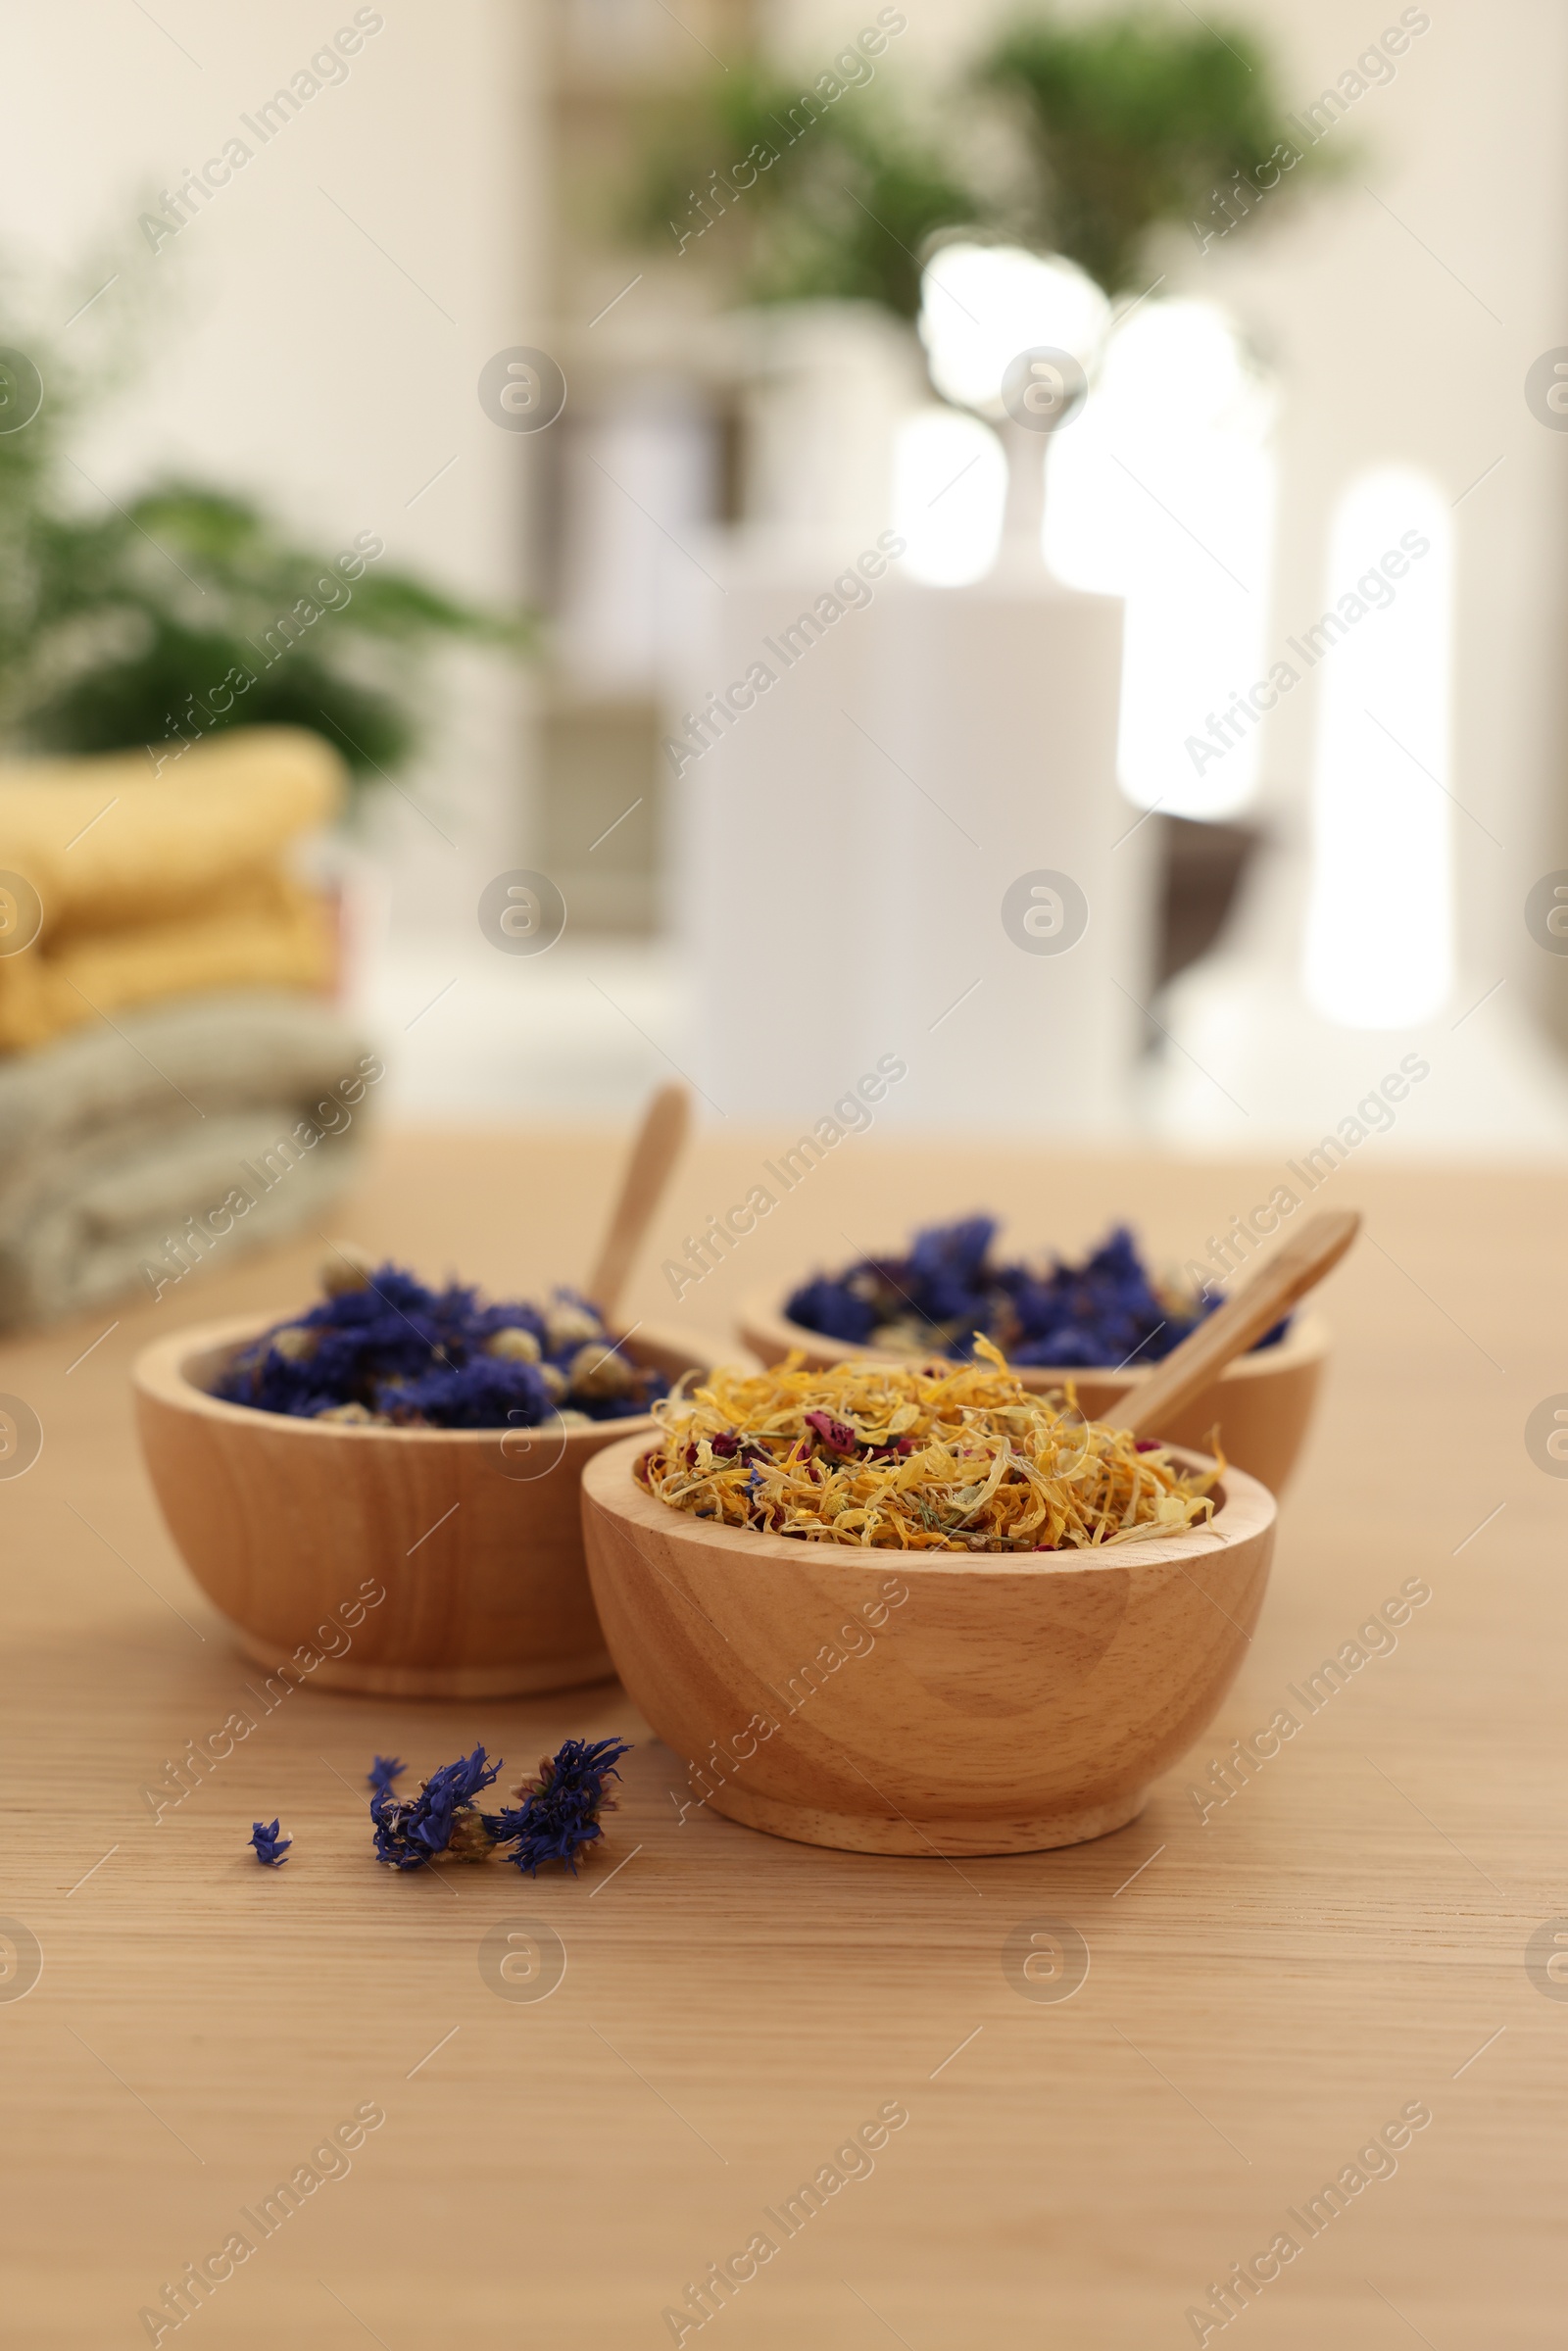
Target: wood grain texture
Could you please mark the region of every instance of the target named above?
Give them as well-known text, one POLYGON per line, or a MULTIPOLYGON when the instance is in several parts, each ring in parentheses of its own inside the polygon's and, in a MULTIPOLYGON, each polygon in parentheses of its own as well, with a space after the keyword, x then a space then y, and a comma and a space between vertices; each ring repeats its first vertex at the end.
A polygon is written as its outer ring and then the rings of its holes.
MULTIPOLYGON (((236 1349, 287 1309, 193 1327, 152 1343, 132 1366, 138 1431, 147 1467, 169 1528, 197 1584, 240 1632, 246 1655, 265 1668, 314 1648, 318 1686, 413 1696, 497 1696, 563 1689, 603 1679, 612 1671, 588 1588, 577 1494, 582 1468, 598 1449, 655 1426, 646 1415, 573 1430, 554 1420, 535 1430, 450 1430, 361 1427, 258 1412, 210 1394, 236 1349)), ((671 1376, 707 1368, 707 1355, 644 1331, 628 1343, 633 1360, 658 1362, 671 1376)))
MULTIPOLYGON (((1228 1458, 1279 1496, 1289 1484, 1307 1434, 1329 1346, 1329 1329, 1321 1317, 1308 1312, 1299 1315, 1284 1340, 1267 1349, 1230 1361, 1191 1398, 1167 1416, 1160 1434, 1189 1450, 1203 1450, 1220 1442, 1228 1458)), ((737 1335, 763 1363, 772 1364, 799 1350, 812 1369, 875 1351, 837 1342, 795 1323, 778 1308, 775 1292, 754 1292, 745 1298, 736 1321, 737 1335)), ((1125 1417, 1160 1366, 1131 1365, 1113 1372, 1061 1367, 1014 1366, 1019 1382, 1036 1394, 1072 1387, 1081 1410, 1092 1419, 1125 1417)))
POLYGON ((610 1327, 615 1325, 624 1286, 666 1191, 670 1176, 689 1136, 692 1105, 689 1088, 673 1082, 658 1090, 649 1104, 633 1144, 614 1209, 584 1290, 610 1327))
MULTIPOLYGON (((1266 1603, 1216 1721, 1127 1830, 1061 1851, 982 1859, 844 1854, 756 1834, 692 1800, 684 1768, 615 1684, 544 1699, 416 1701, 303 1687, 264 1714, 222 1622, 180 1564, 137 1456, 127 1368, 172 1323, 262 1313, 310 1291, 320 1241, 210 1266, 163 1296, 5 1344, 0 1384, 42 1420, 42 1456, 0 1486, 0 1718, 5 1728, 0 1910, 38 1939, 43 1974, 24 1998, 0 1998, 6 2231, 0 2338, 24 2351, 129 2351, 149 2338, 136 2313, 216 2247, 367 2100, 387 2117, 166 2343, 211 2351, 659 2351, 688 2287, 765 2229, 779 2249, 687 2345, 706 2351, 996 2351, 999 2344, 1180 2351, 1210 2286, 1264 2247, 1413 2100, 1434 2116, 1210 2344, 1247 2351, 1545 2351, 1562 2333, 1568 2011, 1526 1967, 1532 1937, 1568 1911, 1563 1746, 1568 1488, 1526 1451, 1529 1413, 1568 1388, 1568 1239, 1560 1171, 1401 1168, 1395 1135, 1365 1143, 1318 1195, 1364 1209, 1364 1237, 1322 1294, 1336 1347, 1279 1532, 1266 1603), (369 1859, 363 1778, 374 1750, 425 1771, 480 1739, 522 1771, 566 1735, 635 1739, 602 1858, 577 1881, 491 1867, 395 1878, 369 1859), (568 1966, 548 1999, 502 1998, 479 1954, 522 1918, 560 1935, 568 1966), (1047 1919, 1071 1925, 1092 1960, 1071 1999, 1025 1997, 1004 1955, 1047 1919), (841 2154, 844 2180, 791 2235, 768 2220, 841 2154), (277 1873, 248 1858, 250 1822, 279 1815, 295 1845, 277 1873), (1412 1578, 1429 1597, 1323 1679, 1412 1578), (890 2100, 910 2116, 870 2160, 843 2152, 890 2100), (1284 1710, 1299 1726, 1260 1764, 1234 1760, 1284 1710), (236 1710, 256 1724, 220 1760, 196 1763, 236 1710), (158 1798, 183 1757, 189 1793, 158 1798)), ((677 1308, 658 1269, 791 1138, 723 1128, 700 1136, 675 1178, 625 1308, 720 1346, 743 1297, 920 1222, 983 1206, 1079 1249, 1126 1214, 1156 1257, 1181 1262, 1282 1179, 1272 1165, 1049 1153, 977 1137, 917 1148, 870 1134, 843 1142, 677 1308)), ((514 1297, 582 1273, 619 1178, 621 1135, 400 1137, 332 1233, 438 1278, 449 1270, 514 1297)))
POLYGON ((899 1854, 984 1855, 1037 1851, 1095 1838, 1137 1818, 1154 1777, 1174 1764, 1208 1724, 1236 1672, 1262 1603, 1274 1537, 1274 1498, 1239 1471, 1218 1491, 1212 1527, 1106 1551, 1011 1558, 858 1549, 709 1524, 656 1499, 632 1476, 647 1440, 635 1438, 604 1450, 583 1470, 582 1500, 589 1572, 600 1620, 623 1685, 666 1744, 685 1759, 693 1795, 753 1828, 841 1849, 899 1854))

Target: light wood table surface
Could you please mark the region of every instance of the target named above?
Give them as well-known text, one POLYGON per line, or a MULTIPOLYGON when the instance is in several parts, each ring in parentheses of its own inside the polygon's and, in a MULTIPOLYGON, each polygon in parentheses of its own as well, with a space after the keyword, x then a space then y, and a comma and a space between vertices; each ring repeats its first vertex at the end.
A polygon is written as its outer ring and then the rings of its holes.
MULTIPOLYGON (((150 2339, 137 2312, 223 2241, 361 2106, 386 2117, 165 2343, 401 2351, 637 2351, 675 2339, 662 2312, 761 2231, 779 2248, 687 2344, 857 2351, 1157 2351, 1199 2339, 1187 2310, 1284 2232, 1302 2248, 1213 2341, 1264 2350, 1557 2345, 1568 2301, 1568 2000, 1526 1956, 1533 1935, 1568 1910, 1564 1543, 1568 1489, 1526 1453, 1527 1415, 1568 1383, 1568 1224, 1558 1176, 1402 1169, 1373 1139, 1319 1198, 1367 1210, 1368 1235, 1322 1295, 1337 1337, 1326 1395, 1282 1528, 1262 1627, 1218 1724, 1125 1831, 1075 1850, 956 1864, 831 1853, 771 1839, 679 1803, 686 1775, 612 1685, 542 1700, 425 1705, 299 1691, 156 1823, 141 1790, 242 1702, 247 1670, 172 1550, 133 1447, 126 1367, 137 1347, 176 1322, 301 1302, 319 1251, 308 1242, 0 1348, 0 1390, 26 1399, 46 1430, 37 1465, 0 1487, 6 1679, 0 1909, 38 1938, 43 1974, 24 1999, 1 1999, 6 2340, 98 2351, 150 2339), (569 1734, 637 1739, 603 1859, 578 1881, 487 1868, 399 1877, 371 1859, 362 1784, 374 1750, 426 1770, 479 1739, 522 1767, 569 1734), (503 2000, 480 1974, 485 1934, 522 1915, 560 1934, 568 1967, 548 2000, 503 2000), (1092 1960, 1072 1999, 1026 1999, 1003 1967, 1008 1935, 1045 1917, 1070 1921, 1092 1960), (1289 1695, 1411 1578, 1433 1595, 1314 1715, 1289 1695), (772 2214, 889 2104, 909 2119, 789 2237, 772 2214), (1411 2105, 1433 2118, 1313 2235, 1290 2219, 1411 2105), (1231 1801, 1200 1818, 1188 1787, 1286 1707, 1302 1727, 1231 1801), (278 1814, 296 1842, 283 1870, 258 1869, 245 1844, 252 1820, 278 1814)), ((1279 1170, 849 1139, 677 1309, 656 1259, 745 1191, 787 1136, 720 1134, 694 1147, 631 1309, 723 1334, 743 1290, 901 1236, 916 1217, 993 1206, 1020 1241, 1081 1246, 1126 1212, 1159 1259, 1180 1261, 1281 1180, 1279 1170)), ((394 1136, 331 1229, 435 1275, 451 1270, 504 1292, 582 1275, 617 1171, 618 1137, 394 1136)))

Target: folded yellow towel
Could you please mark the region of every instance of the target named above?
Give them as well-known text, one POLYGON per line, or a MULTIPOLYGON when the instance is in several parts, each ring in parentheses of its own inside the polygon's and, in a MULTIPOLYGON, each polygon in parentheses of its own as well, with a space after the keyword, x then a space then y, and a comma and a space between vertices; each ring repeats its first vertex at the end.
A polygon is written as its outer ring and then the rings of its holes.
POLYGON ((286 842, 330 820, 342 802, 345 763, 323 739, 302 728, 233 729, 171 755, 162 746, 89 759, 0 762, 0 868, 24 874, 43 901, 45 940, 57 929, 133 925, 191 909, 216 885, 276 858, 286 842))
POLYGON ((280 873, 261 871, 211 893, 204 913, 122 930, 73 933, 47 948, 0 959, 0 1053, 38 1046, 105 1015, 177 997, 248 986, 319 990, 329 986, 335 968, 335 943, 330 916, 317 895, 280 873))
POLYGON ((325 742, 303 729, 238 729, 176 754, 136 752, 87 759, 0 762, 0 871, 20 874, 31 885, 43 911, 37 939, 24 951, 0 956, 0 1051, 35 1046, 105 1013, 184 994, 245 985, 320 988, 330 981, 335 954, 330 919, 318 897, 285 873, 280 855, 289 840, 329 820, 343 797, 344 763, 325 742))

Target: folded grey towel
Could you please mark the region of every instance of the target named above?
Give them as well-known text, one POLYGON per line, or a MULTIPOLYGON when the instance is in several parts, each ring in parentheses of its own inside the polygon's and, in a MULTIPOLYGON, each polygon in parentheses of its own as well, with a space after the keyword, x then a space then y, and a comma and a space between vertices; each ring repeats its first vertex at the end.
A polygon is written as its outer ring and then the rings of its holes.
POLYGON ((365 1114, 384 1067, 353 1028, 318 998, 278 991, 246 991, 175 1001, 0 1061, 0 1328, 44 1321, 92 1305, 135 1285, 156 1298, 199 1263, 281 1235, 312 1217, 356 1172, 365 1114))

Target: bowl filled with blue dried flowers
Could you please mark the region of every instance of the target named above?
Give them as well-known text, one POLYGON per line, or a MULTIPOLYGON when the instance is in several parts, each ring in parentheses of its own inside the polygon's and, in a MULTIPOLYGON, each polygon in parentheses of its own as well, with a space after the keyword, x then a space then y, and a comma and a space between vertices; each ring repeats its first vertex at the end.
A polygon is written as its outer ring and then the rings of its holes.
MULTIPOLYGON (((1106 1419, 1220 1300, 1151 1270, 1132 1231, 1119 1225, 1081 1259, 1008 1260, 997 1247, 997 1220, 977 1215, 918 1231, 906 1248, 861 1257, 834 1272, 817 1272, 785 1295, 756 1294, 743 1306, 738 1328, 746 1346, 770 1366, 797 1352, 813 1371, 858 1357, 900 1361, 972 1361, 981 1338, 999 1347, 1025 1388, 1040 1395, 1071 1388, 1086 1419, 1106 1419)), ((1221 1443, 1227 1458, 1278 1494, 1290 1477, 1307 1431, 1328 1346, 1328 1331, 1319 1315, 1298 1311, 1236 1360, 1179 1415, 1167 1434, 1173 1443, 1208 1451, 1221 1443)))
POLYGON ((490 1301, 463 1283, 432 1289, 407 1270, 335 1247, 322 1273, 322 1297, 294 1315, 216 1322, 176 1333, 144 1348, 133 1369, 139 1436, 158 1500, 186 1564, 256 1662, 337 1688, 414 1696, 488 1696, 547 1690, 606 1678, 612 1672, 587 1583, 577 1494, 583 1465, 605 1445, 654 1427, 649 1408, 686 1373, 707 1370, 708 1356, 644 1325, 625 1337, 584 1297, 562 1289, 544 1302, 490 1301))

